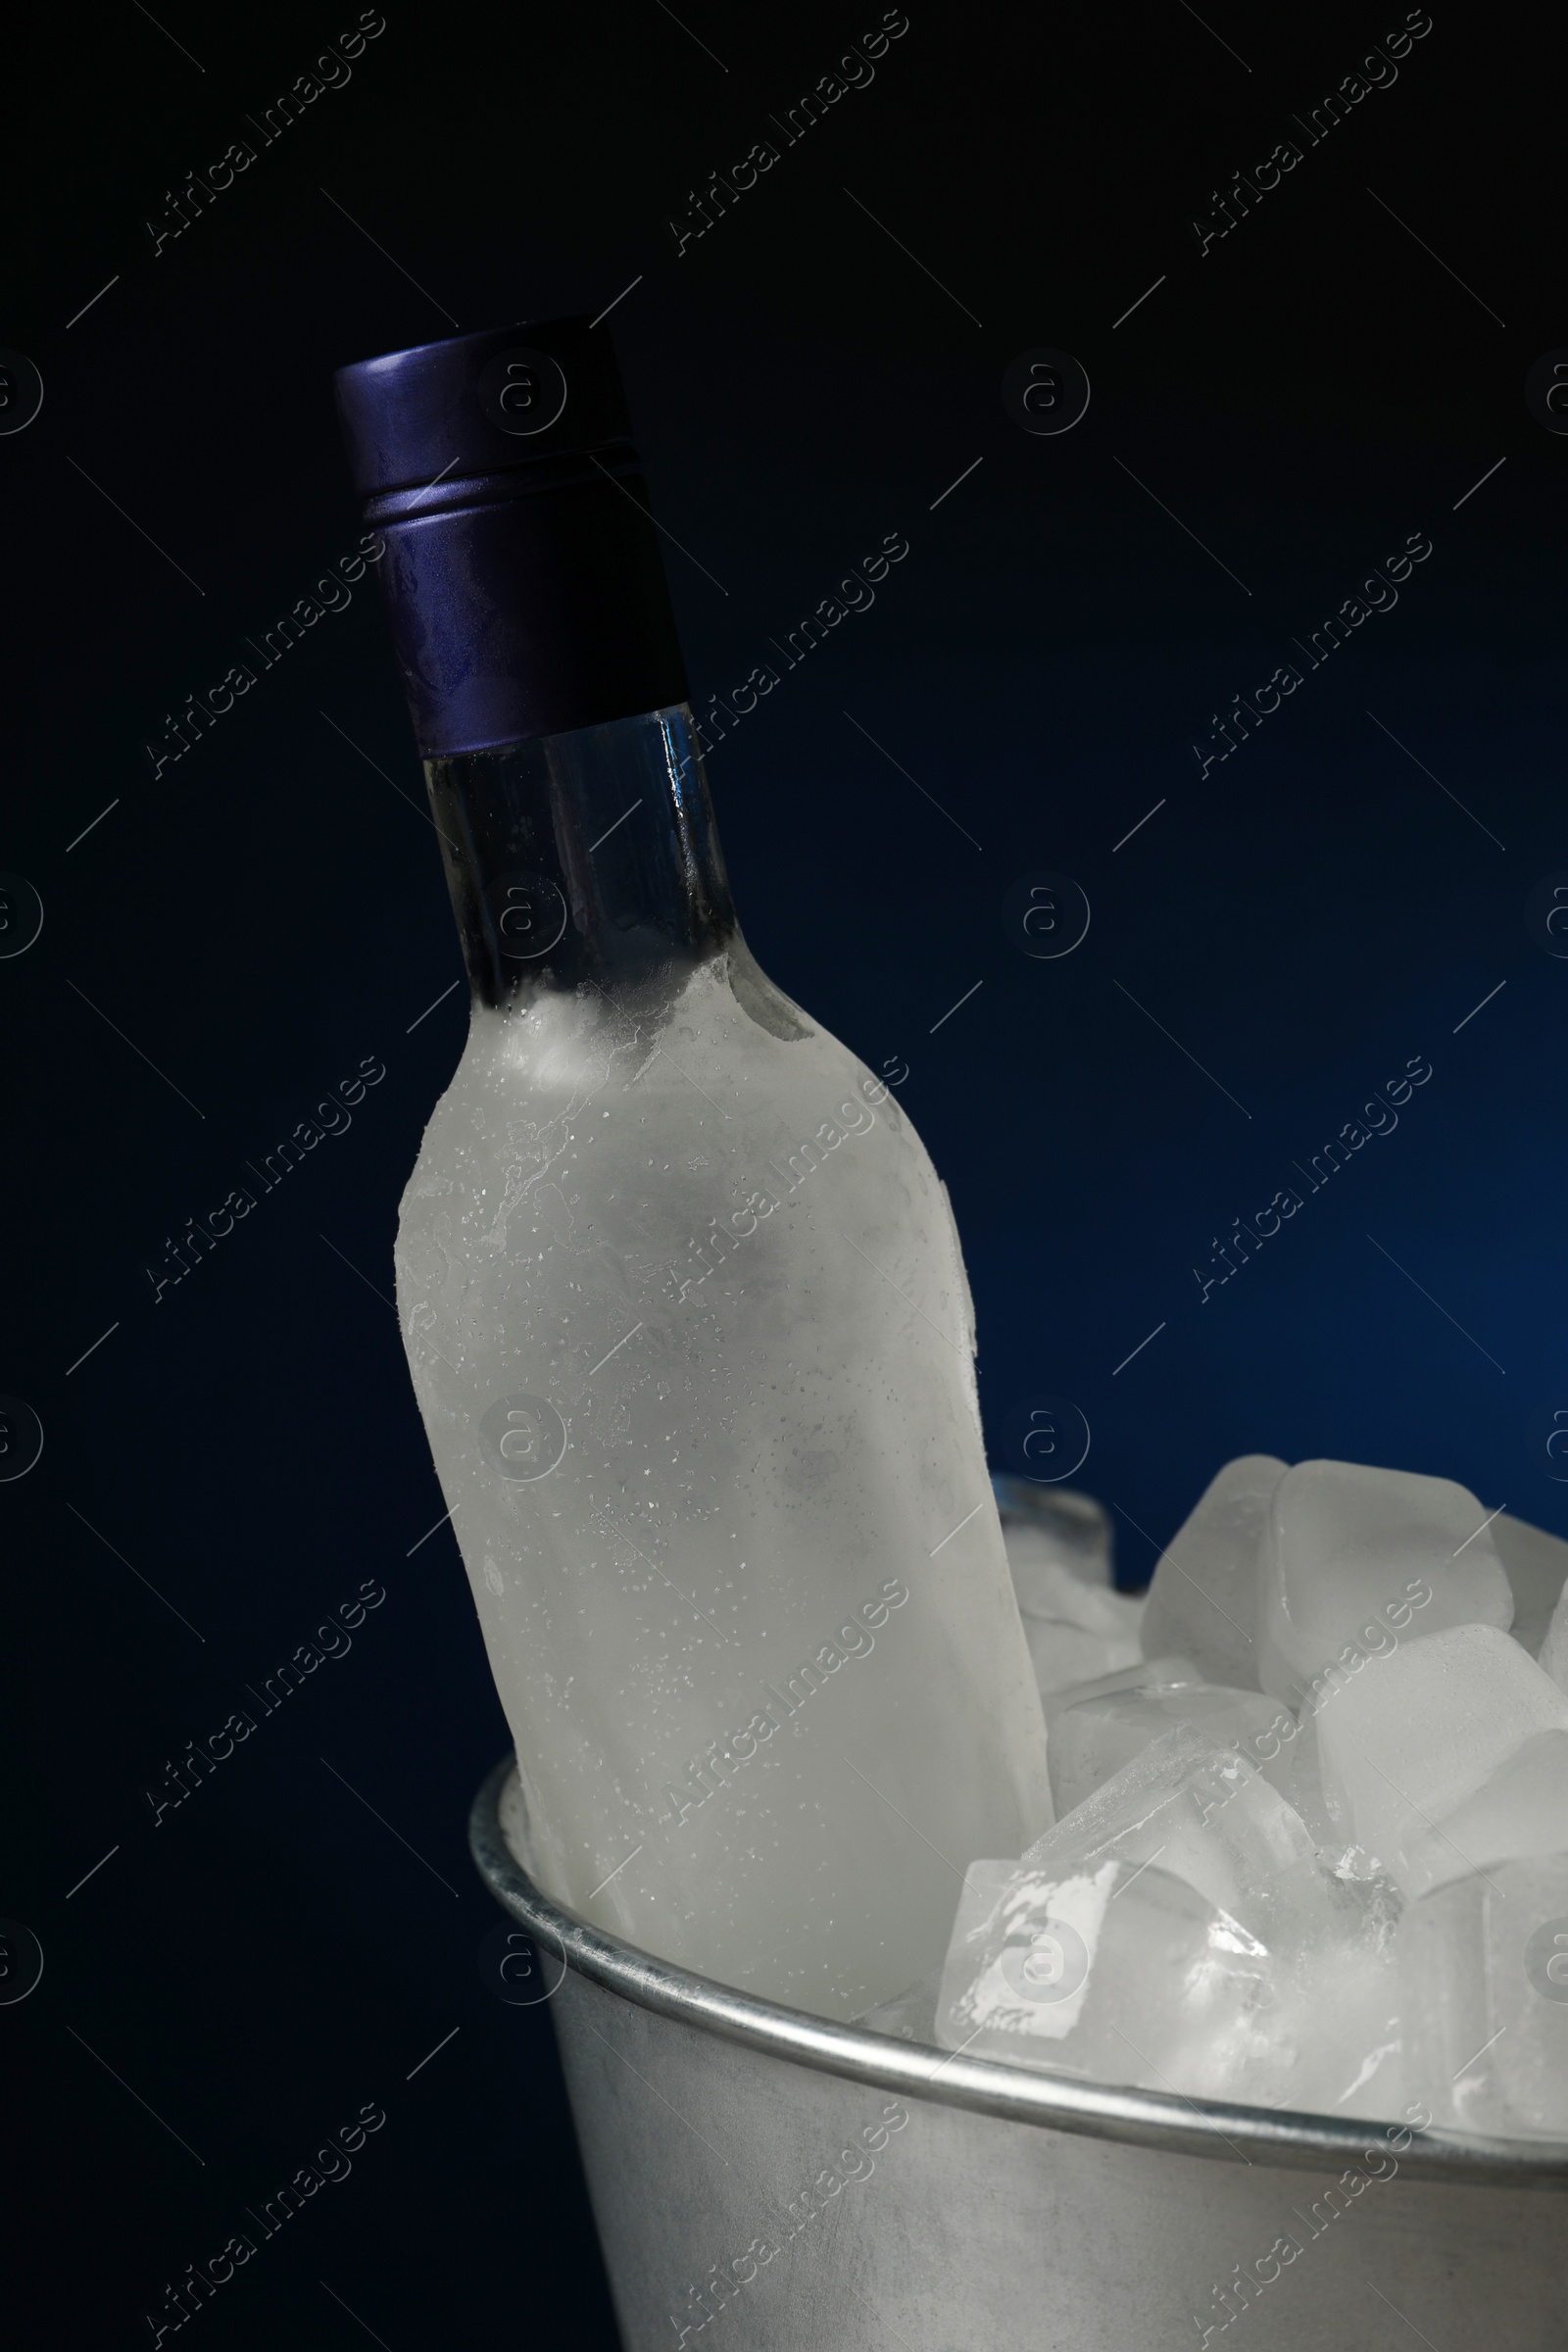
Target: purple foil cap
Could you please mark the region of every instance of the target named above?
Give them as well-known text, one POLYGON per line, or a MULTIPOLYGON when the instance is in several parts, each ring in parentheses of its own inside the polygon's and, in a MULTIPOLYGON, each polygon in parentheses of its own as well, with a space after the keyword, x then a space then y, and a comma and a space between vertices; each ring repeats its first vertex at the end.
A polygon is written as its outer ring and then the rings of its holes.
POLYGON ((450 338, 340 368, 333 383, 355 487, 367 500, 366 520, 386 543, 378 573, 421 757, 451 755, 627 717, 688 699, 688 687, 659 550, 610 333, 579 317, 450 338))

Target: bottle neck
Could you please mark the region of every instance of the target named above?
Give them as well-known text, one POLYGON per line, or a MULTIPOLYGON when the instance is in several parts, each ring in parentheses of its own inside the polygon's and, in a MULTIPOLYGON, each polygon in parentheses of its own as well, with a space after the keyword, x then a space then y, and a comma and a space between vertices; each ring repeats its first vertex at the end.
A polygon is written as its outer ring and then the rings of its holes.
POLYGON ((637 716, 474 752, 425 759, 426 781, 474 1000, 498 1008, 531 1001, 541 988, 572 988, 586 981, 610 988, 677 979, 729 945, 735 919, 690 710, 682 703, 637 716))

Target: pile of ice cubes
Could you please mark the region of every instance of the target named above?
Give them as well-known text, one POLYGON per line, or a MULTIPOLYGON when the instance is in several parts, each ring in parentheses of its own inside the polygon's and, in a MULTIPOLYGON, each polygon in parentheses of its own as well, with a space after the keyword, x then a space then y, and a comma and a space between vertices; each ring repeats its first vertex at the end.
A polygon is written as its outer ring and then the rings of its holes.
MULTIPOLYGON (((1419 2101, 1435 2120, 1492 2135, 1568 2135, 1568 1543, 1484 1506, 1455 1482, 1349 1464, 1249 1456, 1224 1467, 1160 1559, 1145 1605, 1108 1590, 1102 1539, 1066 1498, 1007 1512, 1009 1552, 1045 1700, 1056 1821, 1020 1858, 971 1864, 934 2004, 940 2045, 1085 2079, 1298 2111, 1396 2119, 1419 2101)), ((918 2034, 932 2000, 917 1991, 871 2023, 918 2034)))

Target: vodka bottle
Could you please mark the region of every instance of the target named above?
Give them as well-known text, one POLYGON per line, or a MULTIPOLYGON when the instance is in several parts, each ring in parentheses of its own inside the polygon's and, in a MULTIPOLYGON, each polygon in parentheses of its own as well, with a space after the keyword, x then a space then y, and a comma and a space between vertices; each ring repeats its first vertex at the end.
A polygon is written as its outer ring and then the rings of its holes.
POLYGON ((648 507, 607 335, 571 318, 430 345, 339 371, 338 402, 368 518, 387 543, 379 565, 473 994, 468 1040, 403 1196, 396 1257, 398 1306, 415 1388, 514 1742, 537 1875, 576 1914, 710 1977, 830 2016, 854 2016, 940 1962, 969 1861, 1017 1854, 1051 1821, 1043 1722, 981 1447, 971 1302, 946 1190, 887 1086, 761 974, 736 925, 648 507))

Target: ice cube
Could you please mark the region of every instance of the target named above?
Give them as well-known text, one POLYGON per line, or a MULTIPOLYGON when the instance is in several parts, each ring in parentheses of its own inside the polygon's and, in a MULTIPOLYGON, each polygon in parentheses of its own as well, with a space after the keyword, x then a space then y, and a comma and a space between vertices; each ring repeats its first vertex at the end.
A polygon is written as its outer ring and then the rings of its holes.
POLYGON ((1277 1757, 1280 1743, 1275 1727, 1290 1720, 1276 1702, 1254 1690, 1227 1690, 1205 1683, 1183 1658, 1162 1658, 1055 1694, 1047 1702, 1048 1759, 1057 1817, 1067 1813, 1175 1723, 1188 1722, 1218 1746, 1234 1746, 1257 1762, 1266 1746, 1277 1757))
POLYGON ((1316 1845, 1298 1815, 1263 1778, 1256 1765, 1233 1748, 1216 1746, 1190 1724, 1180 1723, 1160 1735, 1027 1849, 1021 1866, 1059 1876, 1114 1858, 1135 1866, 1155 1864, 1181 1878, 1263 1942, 1297 1943, 1328 1931, 1333 1908, 1316 1862, 1316 1845))
POLYGON ((1539 1654, 1539 1661, 1542 1667, 1561 1689, 1568 1691, 1568 1590, 1564 1591, 1555 1603, 1539 1654))
MULTIPOLYGON (((1124 1857, 1158 1852, 1146 1877, 1180 1876, 1264 1953, 1256 2034, 1238 2031, 1203 2057, 1195 2044, 1182 2087, 1205 2095, 1307 2112, 1388 2117, 1401 2110, 1401 2048, 1394 1936, 1403 1901, 1395 1883, 1356 1856, 1357 1870, 1325 1868, 1302 1820, 1245 1759, 1235 1756, 1217 1783, 1201 1772, 1187 1775, 1183 1803, 1166 1802, 1150 1821, 1136 1775, 1125 1781, 1121 1812, 1138 1815, 1137 1833, 1118 1841, 1124 1857), (1154 1844, 1155 1825, 1166 1833, 1163 1844, 1154 1844)), ((1065 1854, 1074 1842, 1073 1825, 1065 1820, 1030 1850, 1037 1859, 1065 1854)), ((1157 1787, 1179 1778, 1182 1748, 1152 1775, 1157 1787)), ((1102 1853, 1102 1824, 1076 1841, 1102 1853)), ((1118 2016, 1123 2033, 1139 2040, 1139 2026, 1118 2016)), ((1094 1818, 1093 1805, 1080 1808, 1086 1824, 1094 1818)))
POLYGON ((1199 1685, 1202 1679, 1190 1660, 1172 1654, 1152 1658, 1141 1658, 1129 1666, 1055 1692, 1045 1707, 1048 1724, 1065 1708, 1078 1704, 1080 1700, 1122 1692, 1199 1685))
POLYGON ((1374 2118, 1396 2118, 1404 2104, 1402 2036, 1396 1936, 1402 1904, 1395 1883, 1380 1874, 1362 1882, 1338 1874, 1328 1877, 1336 1913, 1329 1930, 1299 1949, 1285 1974, 1272 2031, 1286 2066, 1276 2103, 1297 2112, 1374 2118))
POLYGON ((1494 1518, 1490 1531, 1514 1595, 1513 1638, 1539 1660, 1547 1630, 1568 1579, 1568 1543, 1503 1511, 1494 1518))
POLYGON ((1085 1626, 1064 1618, 1048 1618, 1023 1614, 1021 1619, 1040 1695, 1045 1699, 1064 1688, 1141 1663, 1138 1624, 1142 1603, 1118 1594, 1098 1595, 1106 1625, 1085 1626))
POLYGON ((1376 1866, 1369 1861, 1357 1869, 1347 1849, 1347 1840, 1337 1820, 1330 1814, 1323 1793, 1315 1718, 1305 1709, 1298 1720, 1282 1709, 1287 1729, 1281 1733, 1280 1755, 1262 1767, 1271 1783, 1301 1817, 1321 1853, 1328 1855, 1329 1865, 1362 1878, 1374 1876, 1376 1866))
POLYGON ((1502 1861, 1535 1859, 1568 1851, 1568 1730, 1537 1732, 1454 1810, 1424 1833, 1412 1845, 1407 1880, 1412 1897, 1476 1871, 1490 1871, 1502 1861))
POLYGON ((1041 1695, 1136 1664, 1142 1658, 1139 1637, 1145 1603, 1143 1596, 1117 1592, 1109 1583, 1111 1555, 1103 1512, 1090 1497, 1067 1493, 1050 1494, 999 1479, 1004 1542, 1041 1695), (1012 1494, 1021 1487, 1022 1501, 1012 1494))
POLYGON ((1407 1909, 1399 1931, 1398 1949, 1410 2092, 1428 2105, 1435 2121, 1491 2135, 1568 2138, 1568 1853, 1545 1859, 1505 1861, 1427 1892, 1407 1909))
POLYGON ((1505 1634, 1493 1625, 1465 1624, 1403 1642, 1387 1655, 1362 1659, 1321 1691, 1313 1718, 1325 1801, 1340 1830, 1408 1888, 1414 1848, 1425 1834, 1450 1814, 1537 1732, 1568 1729, 1568 1695, 1505 1634))
POLYGON ((1330 1461, 1306 1461, 1287 1471, 1274 1492, 1261 1560, 1259 1681, 1292 1707, 1299 1705, 1325 1668, 1388 1650, 1408 1628, 1426 1637, 1460 1624, 1507 1629, 1512 1622, 1513 1596, 1482 1506, 1469 1491, 1448 1480, 1330 1461))
POLYGON ((1191 1658, 1209 1682, 1224 1687, 1259 1689, 1257 1636, 1258 1554, 1267 1525, 1269 1502, 1288 1466, 1273 1456, 1255 1455, 1231 1460, 1216 1476, 1156 1564, 1143 1626, 1145 1656, 1174 1653, 1191 1658))
POLYGON ((969 1872, 941 1987, 936 2023, 937 2041, 965 2054, 1028 2063, 1083 2078, 1224 2098, 1243 2075, 1270 2065, 1268 2019, 1273 1997, 1271 1957, 1256 1938, 1181 1878, 1108 1853, 1089 1866, 978 1863, 969 1872))
MULTIPOLYGON (((1124 1693, 1199 1683, 1200 1678, 1188 1660, 1172 1657, 1141 1660, 1105 1674, 1063 1686, 1043 1695, 1049 1748, 1054 1729, 1067 1710, 1083 1702, 1124 1693)), ((1055 1808, 1058 1819, 1065 1808, 1057 1801, 1055 1808)), ((1129 1759, 1122 1756, 1114 1769, 1129 1759)))
POLYGON ((1357 1886, 1318 1870, 1305 1827, 1243 1755, 1211 1746, 1189 1723, 1172 1727, 1030 1848, 1020 1864, 987 1862, 971 1868, 942 1981, 935 2038, 946 2045, 1078 2075, 1257 2104, 1358 2115, 1397 2113, 1399 2046, 1391 1950, 1399 1896, 1388 1880, 1357 1886))

